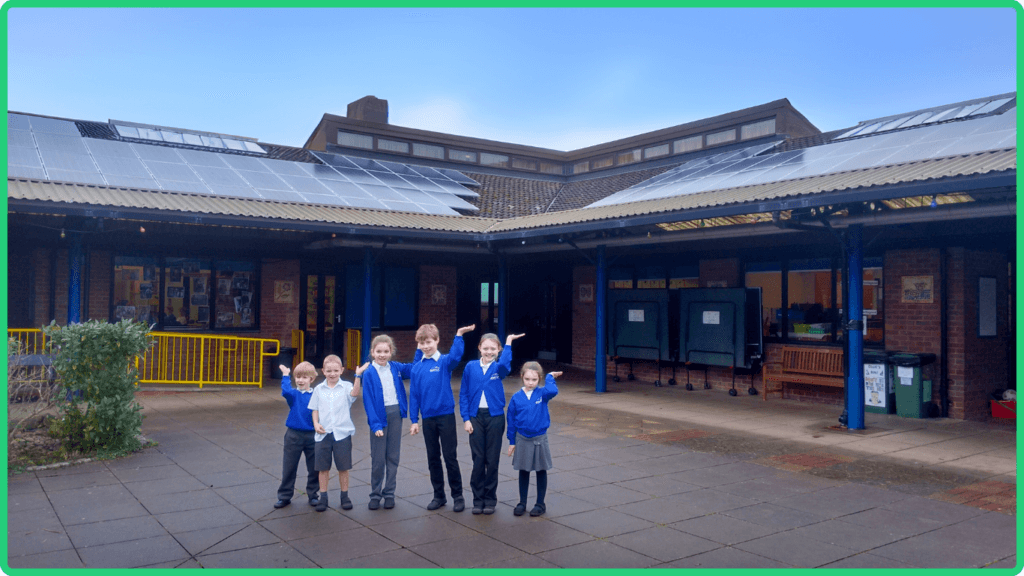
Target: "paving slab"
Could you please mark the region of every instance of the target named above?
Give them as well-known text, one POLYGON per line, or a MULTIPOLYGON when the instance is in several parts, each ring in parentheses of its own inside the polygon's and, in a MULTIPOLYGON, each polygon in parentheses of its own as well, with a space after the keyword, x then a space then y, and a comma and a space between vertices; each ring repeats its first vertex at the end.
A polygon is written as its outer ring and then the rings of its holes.
POLYGON ((785 529, 784 528, 764 526, 731 517, 724 514, 710 514, 671 524, 668 527, 693 535, 722 544, 731 545, 759 538, 785 529))
POLYGON ((721 547, 719 543, 670 528, 661 526, 658 526, 612 537, 606 541, 639 553, 662 562, 667 562, 709 551, 721 547))
POLYGON ((314 563, 320 566, 341 566, 345 561, 364 556, 376 555, 401 549, 403 546, 367 528, 357 528, 339 533, 325 533, 314 537, 290 541, 289 544, 314 563))
POLYGON ((659 563, 657 560, 607 541, 593 541, 538 554, 540 558, 563 568, 600 568, 610 566, 614 566, 622 568, 644 568, 659 563))
POLYGON ((153 516, 140 516, 137 517, 71 526, 67 528, 68 536, 77 548, 84 548, 92 546, 117 543, 126 541, 152 538, 169 534, 153 516))
POLYGON ((785 564, 798 567, 817 567, 840 560, 855 554, 856 550, 819 541, 813 544, 809 544, 806 538, 791 531, 785 531, 734 545, 734 547, 757 555, 776 560, 785 564))
POLYGON ((204 568, 313 568, 318 566, 286 543, 274 544, 241 550, 216 554, 206 554, 196 557, 196 561, 204 568))
POLYGON ((476 567, 515 557, 522 553, 515 548, 483 534, 472 534, 455 539, 442 541, 410 547, 408 549, 440 567, 449 568, 467 568, 476 567))
POLYGON ((78 553, 87 568, 124 568, 135 567, 176 560, 189 559, 190 555, 172 536, 166 535, 153 538, 110 544, 101 545, 78 549, 78 553))

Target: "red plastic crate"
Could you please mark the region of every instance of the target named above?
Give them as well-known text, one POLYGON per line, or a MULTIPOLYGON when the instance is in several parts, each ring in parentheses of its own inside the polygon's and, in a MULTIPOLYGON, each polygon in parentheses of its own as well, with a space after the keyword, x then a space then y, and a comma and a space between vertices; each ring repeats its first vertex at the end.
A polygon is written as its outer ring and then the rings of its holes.
POLYGON ((1011 419, 1016 418, 1016 401, 1002 401, 990 400, 992 415, 995 418, 1009 418, 1011 419))

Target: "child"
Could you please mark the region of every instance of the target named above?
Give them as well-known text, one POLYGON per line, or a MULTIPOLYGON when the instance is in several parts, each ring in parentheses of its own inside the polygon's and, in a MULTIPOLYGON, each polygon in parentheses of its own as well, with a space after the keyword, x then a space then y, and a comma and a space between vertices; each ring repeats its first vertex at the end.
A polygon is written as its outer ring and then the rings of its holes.
POLYGON ((360 394, 361 388, 360 382, 363 367, 357 368, 354 385, 339 380, 344 370, 341 360, 337 355, 329 355, 324 359, 322 369, 326 380, 315 388, 309 402, 315 433, 315 459, 316 469, 319 473, 319 485, 320 493, 316 511, 321 512, 328 508, 328 486, 332 459, 337 469, 341 491, 340 500, 342 509, 350 510, 353 506, 347 494, 349 479, 348 471, 352 466, 351 450, 352 446, 352 436, 355 430, 350 413, 350 408, 360 394))
POLYGON ((288 505, 292 499, 300 455, 304 456, 307 470, 306 494, 312 507, 318 504, 318 475, 314 465, 314 449, 315 443, 312 413, 308 408, 311 393, 310 386, 316 376, 316 368, 308 362, 301 362, 295 369, 295 389, 291 388, 290 369, 284 365, 279 365, 282 374, 281 393, 286 400, 290 410, 286 422, 287 429, 284 439, 282 481, 278 490, 278 500, 273 507, 278 509, 288 505))
POLYGON ((402 377, 408 377, 412 365, 390 361, 395 353, 395 343, 389 335, 379 335, 371 342, 371 356, 374 360, 361 367, 364 382, 363 401, 370 431, 371 474, 369 510, 380 509, 382 497, 384 509, 395 508, 396 475, 399 464, 403 418, 407 417, 407 400, 402 377))
POLYGON ((419 354, 410 371, 410 382, 409 415, 411 421, 410 434, 415 436, 419 431, 418 419, 421 412, 423 416, 423 430, 431 482, 434 496, 426 509, 435 510, 445 505, 444 482, 441 460, 443 454, 453 501, 453 511, 461 512, 465 506, 462 490, 461 474, 456 454, 457 434, 455 421, 453 392, 451 386, 451 372, 461 359, 464 349, 463 334, 474 329, 475 325, 459 328, 448 355, 441 355, 437 348, 440 333, 434 324, 426 324, 417 329, 416 337, 419 354))
POLYGON ((497 335, 489 333, 482 336, 479 344, 480 360, 468 362, 463 372, 460 390, 460 410, 465 429, 470 435, 469 440, 473 463, 471 486, 473 493, 473 514, 493 514, 497 503, 496 491, 498 480, 498 468, 502 439, 505 428, 505 395, 502 380, 511 370, 511 343, 525 334, 509 335, 503 350, 497 335), (500 351, 500 360, 494 361, 500 351))
POLYGON ((547 470, 553 466, 546 433, 551 421, 547 403, 559 393, 554 378, 561 376, 562 372, 552 372, 547 375, 545 387, 537 388, 544 371, 537 362, 527 362, 521 369, 523 388, 510 399, 507 413, 509 446, 508 455, 513 457, 513 468, 519 471, 519 484, 520 500, 514 510, 514 515, 521 516, 525 512, 529 486, 529 471, 536 471, 537 481, 537 501, 529 516, 539 516, 546 511, 544 501, 547 484, 547 470))

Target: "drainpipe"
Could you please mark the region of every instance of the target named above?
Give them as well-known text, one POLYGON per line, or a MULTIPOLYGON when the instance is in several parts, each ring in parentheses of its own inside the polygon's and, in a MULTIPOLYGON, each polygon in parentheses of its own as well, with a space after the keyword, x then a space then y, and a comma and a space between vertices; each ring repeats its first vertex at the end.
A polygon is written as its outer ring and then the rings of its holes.
POLYGON ((607 334, 606 321, 606 306, 607 278, 605 245, 598 245, 596 249, 596 288, 595 292, 596 320, 595 375, 595 392, 600 393, 606 392, 606 338, 607 334))
POLYGON ((863 370, 863 288, 862 225, 853 225, 849 227, 847 236, 849 271, 848 279, 849 289, 849 298, 848 302, 849 316, 848 347, 849 345, 847 386, 846 395, 848 411, 848 428, 855 430, 864 429, 864 393, 863 370))
POLYGON ((939 384, 941 417, 949 417, 948 374, 948 360, 947 356, 948 342, 947 294, 948 280, 946 246, 941 246, 940 251, 940 288, 941 292, 940 299, 940 355, 941 359, 939 384))
POLYGON ((69 240, 68 247, 69 277, 68 306, 67 320, 68 324, 77 323, 81 322, 81 308, 82 258, 83 260, 82 249, 81 234, 76 232, 72 232, 67 235, 69 240))
POLYGON ((498 334, 500 343, 504 343, 507 336, 507 326, 508 286, 507 261, 505 255, 499 255, 498 274, 498 334))
POLYGON ((371 250, 368 246, 364 248, 364 298, 362 335, 360 363, 368 361, 370 357, 370 349, 372 325, 372 273, 373 267, 371 250))

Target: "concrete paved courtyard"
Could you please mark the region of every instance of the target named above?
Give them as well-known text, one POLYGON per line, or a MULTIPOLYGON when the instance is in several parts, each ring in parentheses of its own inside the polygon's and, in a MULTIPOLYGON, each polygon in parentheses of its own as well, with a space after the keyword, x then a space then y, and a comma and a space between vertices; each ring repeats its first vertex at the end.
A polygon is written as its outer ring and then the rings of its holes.
MULTIPOLYGON (((338 509, 337 481, 332 478, 329 511, 319 514, 306 504, 300 486, 291 505, 275 511, 286 406, 275 381, 262 389, 144 390, 137 397, 144 407, 144 434, 159 445, 131 456, 8 477, 8 566, 13 567, 590 567, 1014 567, 1016 563, 1016 429, 1010 424, 908 419, 869 413, 865 432, 835 431, 837 408, 712 391, 685 391, 682 386, 657 388, 637 382, 610 385, 611 392, 597 396, 585 374, 569 373, 551 405, 553 424, 549 433, 555 468, 549 476, 547 514, 537 518, 512 516, 519 489, 509 458, 503 457, 496 514, 488 516, 452 512, 451 505, 427 512, 431 495, 422 437, 404 435, 395 509, 368 511, 369 443, 361 401, 352 407, 357 429, 354 445, 350 512, 338 509)), ((469 503, 470 452, 460 421, 459 458, 469 503)), ((507 393, 518 389, 518 379, 506 378, 507 393)))

